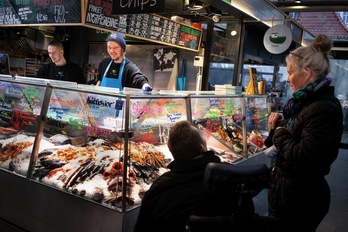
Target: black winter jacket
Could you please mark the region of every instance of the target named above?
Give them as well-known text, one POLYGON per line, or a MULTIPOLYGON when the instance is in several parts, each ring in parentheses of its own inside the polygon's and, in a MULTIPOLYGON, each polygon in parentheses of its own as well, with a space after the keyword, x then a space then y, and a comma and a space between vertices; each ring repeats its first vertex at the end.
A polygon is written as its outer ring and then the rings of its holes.
MULTIPOLYGON (((126 61, 123 72, 122 77, 122 88, 126 87, 137 88, 141 89, 144 84, 148 83, 148 79, 133 62, 128 59, 126 59, 126 61)), ((105 71, 109 64, 111 60, 110 58, 106 58, 100 62, 98 69, 98 80, 101 81, 105 72, 105 71)), ((118 73, 120 66, 120 64, 116 64, 113 62, 110 67, 107 73, 107 77, 111 78, 113 77, 118 78, 118 73), (116 75, 111 72, 116 69, 116 75)))
POLYGON ((206 166, 209 162, 220 162, 220 159, 214 155, 212 151, 208 151, 201 157, 195 159, 182 161, 173 161, 168 166, 170 170, 162 175, 154 182, 149 190, 145 194, 141 206, 134 232, 147 231, 164 231, 168 232, 172 231, 179 232, 186 231, 185 226, 190 215, 210 216, 221 215, 232 215, 236 207, 238 198, 231 196, 225 198, 216 196, 206 190, 204 186, 204 173, 206 166))
POLYGON ((315 229, 328 211, 330 202, 330 191, 324 176, 330 172, 330 167, 338 155, 340 142, 343 129, 342 109, 340 103, 334 95, 334 87, 330 87, 316 91, 305 101, 302 109, 296 117, 289 130, 285 128, 276 129, 274 133, 272 141, 278 150, 272 175, 273 179, 273 185, 269 192, 269 214, 277 217, 288 222, 285 226, 291 231, 293 226, 305 224, 302 231, 315 231, 315 229))

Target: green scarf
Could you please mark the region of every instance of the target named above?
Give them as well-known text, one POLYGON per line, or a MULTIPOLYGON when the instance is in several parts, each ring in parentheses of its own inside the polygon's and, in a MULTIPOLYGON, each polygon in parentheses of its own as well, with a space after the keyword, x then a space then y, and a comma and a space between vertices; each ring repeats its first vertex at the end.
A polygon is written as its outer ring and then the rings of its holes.
POLYGON ((286 127, 289 128, 292 123, 293 120, 295 115, 302 110, 303 104, 303 102, 307 99, 315 92, 320 89, 325 88, 331 84, 332 83, 332 79, 327 77, 326 78, 320 79, 317 80, 303 87, 296 91, 292 94, 293 97, 288 100, 285 104, 283 110, 283 114, 285 119, 289 119, 287 124, 286 127))

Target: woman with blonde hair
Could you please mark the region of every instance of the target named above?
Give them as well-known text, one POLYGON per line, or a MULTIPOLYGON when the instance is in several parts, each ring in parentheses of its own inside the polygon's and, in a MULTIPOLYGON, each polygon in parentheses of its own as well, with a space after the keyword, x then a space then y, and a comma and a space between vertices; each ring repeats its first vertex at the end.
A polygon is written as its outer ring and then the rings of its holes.
POLYGON ((305 47, 300 47, 290 53, 286 59, 288 75, 287 82, 293 90, 293 95, 284 106, 283 112, 272 113, 267 120, 275 132, 271 140, 277 152, 272 170, 272 185, 269 190, 269 215, 279 218, 279 224, 273 231, 299 231, 314 232, 329 210, 330 200, 330 189, 325 177, 330 171, 330 167, 337 157, 343 129, 342 108, 340 103, 334 94, 334 88, 331 84, 332 80, 328 77, 330 65, 329 54, 333 42, 325 35, 318 35, 310 45, 305 47))

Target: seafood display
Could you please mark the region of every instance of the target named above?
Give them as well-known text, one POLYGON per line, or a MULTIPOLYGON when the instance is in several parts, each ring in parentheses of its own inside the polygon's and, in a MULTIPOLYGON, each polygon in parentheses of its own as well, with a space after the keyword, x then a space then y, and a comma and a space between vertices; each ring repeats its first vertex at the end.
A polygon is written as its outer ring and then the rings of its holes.
MULTIPOLYGON (((231 119, 219 120, 212 121, 208 119, 194 122, 196 126, 202 130, 204 129, 209 136, 213 137, 221 143, 230 149, 234 153, 228 153, 224 152, 220 155, 223 159, 228 161, 229 163, 233 163, 239 160, 243 157, 243 132, 241 127, 231 119), (236 153, 233 155, 231 154, 236 153)), ((260 152, 265 149, 263 144, 263 140, 262 135, 255 130, 253 130, 247 138, 247 147, 248 155, 252 155, 260 152)), ((209 146, 209 139, 208 144, 209 146)))
MULTIPOLYGON (((19 133, 16 135, 8 135, 3 137, 0 141, 0 168, 6 169, 22 175, 26 175, 28 170, 31 155, 35 138, 33 136, 29 136, 23 133, 19 133)), ((44 140, 41 144, 46 145, 44 140)))
MULTIPOLYGON (((166 165, 171 160, 170 153, 165 155, 162 147, 159 151, 154 145, 144 142, 128 142, 128 160, 124 160, 124 144, 119 142, 115 143, 102 139, 97 139, 80 146, 69 144, 64 139, 60 137, 58 142, 50 138, 43 138, 40 142, 40 147, 37 160, 32 176, 36 180, 59 189, 72 193, 111 207, 121 207, 122 197, 122 186, 126 185, 126 202, 128 206, 140 204, 142 194, 149 188, 152 183, 158 176, 167 171, 166 165)), ((34 141, 34 137, 20 134, 13 137, 5 139, 0 141, 1 146, 0 151, 0 166, 4 168, 20 174, 26 175, 28 169, 34 141)))
MULTIPOLYGON (((227 124, 227 125, 221 127, 221 125, 215 132, 211 133, 222 142, 227 144, 231 149, 239 154, 243 154, 243 138, 242 129, 239 127, 235 125, 231 124, 227 124)), ((252 155, 257 153, 260 152, 266 148, 263 145, 263 141, 262 137, 257 131, 253 130, 251 134, 247 136, 247 147, 248 155, 252 155), (256 136, 259 135, 261 136, 256 136)))
MULTIPOLYGON (((168 171, 167 165, 173 158, 167 146, 171 126, 176 122, 191 117, 195 125, 204 132, 208 149, 213 150, 223 162, 234 164, 245 157, 243 145, 247 136, 249 154, 255 154, 263 149, 263 141, 256 130, 263 129, 262 120, 263 111, 257 110, 264 105, 261 101, 249 101, 248 109, 245 120, 249 122, 244 125, 248 131, 255 130, 250 136, 243 134, 242 129, 244 101, 241 96, 197 96, 197 98, 191 95, 192 115, 188 113, 186 97, 153 96, 154 98, 144 99, 136 95, 132 98, 109 96, 101 94, 54 88, 51 94, 47 111, 39 114, 44 99, 45 87, 17 86, 12 92, 3 92, 3 112, 0 116, 0 168, 31 179, 57 189, 112 208, 134 207, 140 204, 142 196, 158 176, 168 171), (129 128, 125 131, 126 117, 130 116, 129 128), (125 108, 129 104, 129 115, 125 115, 125 108)), ((3 90, 8 89, 13 84, 5 84, 3 90)))
POLYGON ((198 95, 192 97, 191 103, 192 115, 192 119, 195 126, 204 132, 208 147, 210 147, 218 153, 224 162, 233 163, 256 154, 264 150, 263 139, 262 134, 268 134, 268 128, 267 117, 268 113, 267 102, 267 98, 262 96, 247 96, 242 99, 237 96, 227 95, 203 97, 198 95))
POLYGON ((32 145, 33 143, 29 141, 24 141, 26 142, 11 142, 0 148, 0 162, 3 162, 9 159, 12 159, 22 152, 24 149, 32 145))

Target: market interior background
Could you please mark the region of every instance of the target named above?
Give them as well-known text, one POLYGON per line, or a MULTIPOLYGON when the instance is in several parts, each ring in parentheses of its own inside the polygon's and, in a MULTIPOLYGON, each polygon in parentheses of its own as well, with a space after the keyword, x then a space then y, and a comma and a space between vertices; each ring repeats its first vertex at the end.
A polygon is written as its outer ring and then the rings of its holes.
MULTIPOLYGON (((285 82, 287 75, 284 64, 285 55, 300 44, 294 41, 287 51, 279 55, 270 54, 264 47, 262 40, 264 34, 270 25, 291 22, 296 23, 302 28, 313 36, 322 33, 329 35, 334 41, 335 45, 332 75, 335 79, 337 84, 337 95, 342 99, 348 86, 343 76, 346 76, 347 66, 346 59, 347 55, 346 46, 348 38, 348 33, 346 24, 348 3, 344 0, 338 1, 319 1, 305 0, 300 3, 296 1, 269 1, 280 10, 284 11, 289 17, 285 22, 272 18, 264 20, 248 19, 238 19, 241 13, 230 9, 226 12, 219 10, 219 1, 191 1, 191 5, 202 5, 202 9, 194 8, 188 8, 184 1, 172 0, 166 0, 166 12, 161 14, 168 18, 175 16, 185 22, 194 23, 203 29, 202 49, 199 53, 181 49, 177 50, 179 65, 175 71, 180 75, 182 58, 186 60, 187 90, 194 90, 196 86, 196 77, 198 73, 203 71, 203 77, 202 90, 214 89, 215 84, 229 84, 245 86, 249 83, 249 65, 257 68, 258 78, 267 80, 267 92, 280 89, 288 97, 291 93, 285 82), (205 57, 203 70, 193 66, 194 57, 198 55, 204 56, 204 47, 210 50, 211 57, 205 57), (218 22, 213 22, 213 16, 218 16, 218 22), (244 50, 240 50, 240 45, 244 45, 244 50), (231 35, 231 31, 235 31, 235 35, 231 35), (238 60, 242 60, 242 68, 240 64, 238 60)), ((95 70, 100 62, 107 54, 104 41, 109 31, 98 30, 79 26, 50 26, 22 27, 0 27, 0 52, 9 55, 10 61, 10 74, 22 76, 34 76, 37 69, 43 64, 49 62, 47 51, 47 44, 51 39, 56 38, 64 42, 66 58, 77 63, 84 68, 89 83, 93 84, 95 77, 95 70)), ((127 43, 127 57, 134 61, 149 78, 155 89, 168 89, 169 80, 173 70, 154 70, 154 51, 161 49, 173 49, 171 47, 129 37, 127 43)))
MULTIPOLYGON (((285 64, 285 57, 288 52, 301 45, 300 40, 295 37, 288 50, 281 54, 271 54, 265 48, 262 42, 265 31, 272 25, 292 22, 291 26, 297 26, 312 38, 317 35, 322 33, 331 37, 334 43, 332 64, 330 76, 334 78, 334 84, 336 88, 336 95, 342 102, 348 92, 347 74, 348 70, 348 1, 342 0, 331 1, 313 0, 292 1, 288 0, 276 0, 266 1, 279 11, 286 15, 285 21, 272 18, 261 20, 245 16, 237 9, 229 7, 226 12, 220 9, 225 9, 223 1, 206 1, 194 0, 188 1, 166 0, 166 11, 160 14, 168 19, 174 17, 184 23, 190 23, 203 29, 201 48, 199 52, 175 48, 161 44, 127 37, 127 56, 148 76, 150 84, 157 90, 171 89, 170 82, 170 77, 180 75, 183 58, 186 62, 185 73, 187 79, 186 90, 195 90, 197 73, 203 73, 201 90, 213 90, 215 85, 230 84, 246 87, 249 82, 249 66, 257 69, 258 80, 265 80, 267 84, 266 89, 267 93, 281 92, 284 98, 291 96, 292 92, 286 82, 287 74, 285 64), (171 50, 177 54, 177 65, 173 68, 155 69, 155 57, 158 50, 171 50), (204 67, 193 66, 195 56, 200 56, 204 58, 204 67)), ((1 25, 0 30, 0 53, 9 57, 9 64, 2 62, 1 72, 21 76, 33 77, 40 66, 50 61, 47 52, 47 45, 54 37, 65 44, 65 54, 66 58, 80 65, 84 70, 89 84, 94 84, 96 79, 96 72, 99 62, 108 55, 106 49, 105 39, 110 32, 82 26, 11 26, 1 25)), ((262 1, 253 1, 253 8, 257 8, 262 1)), ((247 4, 251 1, 234 1, 247 4)))
MULTIPOLYGON (((140 40, 132 38, 127 38, 127 57, 133 61, 149 78, 150 83, 155 89, 162 90, 170 88, 169 81, 173 73, 179 75, 181 70, 181 60, 186 59, 187 90, 196 90, 196 77, 199 71, 203 72, 202 90, 212 90, 216 84, 229 84, 245 86, 249 83, 249 67, 255 67, 259 78, 267 81, 267 93, 281 92, 284 98, 291 96, 291 91, 285 83, 287 76, 284 59, 288 52, 301 44, 294 41, 287 51, 278 55, 270 54, 263 46, 262 39, 266 30, 272 25, 285 22, 272 18, 263 20, 247 17, 240 19, 242 13, 236 9, 229 8, 225 13, 219 6, 224 6, 223 1, 210 0, 200 1, 191 1, 190 5, 202 5, 202 8, 188 9, 185 1, 173 0, 166 0, 166 12, 161 14, 165 17, 170 18, 174 16, 187 22, 195 23, 203 29, 202 48, 200 52, 178 49, 160 44, 140 40), (159 49, 171 49, 178 54, 177 69, 155 70, 154 66, 155 54, 159 49), (204 56, 204 66, 202 70, 193 65, 195 56, 204 56), (232 36, 231 31, 236 31, 232 36)), ((9 27, 5 25, 0 25, 0 53, 8 55, 9 59, 10 70, 6 70, 9 66, 1 67, 1 71, 14 75, 33 77, 37 69, 43 64, 49 62, 47 51, 48 42, 54 38, 61 40, 65 46, 65 55, 67 59, 79 64, 84 70, 90 84, 94 83, 99 62, 107 55, 105 41, 109 32, 81 26, 27 26, 9 27)), ((286 22, 291 22, 308 33, 311 37, 322 33, 330 36, 334 42, 332 65, 330 76, 334 78, 334 82, 336 89, 336 95, 342 102, 348 90, 347 74, 348 70, 348 1, 344 0, 327 1, 323 0, 304 0, 300 1, 284 0, 272 0, 266 1, 287 15, 286 22)), ((343 196, 348 190, 343 187, 347 185, 347 177, 343 178, 345 169, 340 167, 348 162, 345 156, 340 155, 333 171, 329 178, 334 187, 333 192, 333 209, 320 227, 320 231, 344 231, 348 226, 346 221, 348 200, 343 196)), ((255 9, 261 1, 233 1, 237 2, 253 2, 255 9)), ((347 144, 347 132, 345 132, 341 143, 347 144)))

